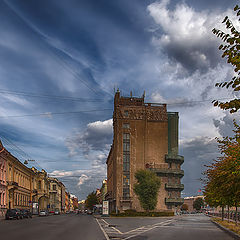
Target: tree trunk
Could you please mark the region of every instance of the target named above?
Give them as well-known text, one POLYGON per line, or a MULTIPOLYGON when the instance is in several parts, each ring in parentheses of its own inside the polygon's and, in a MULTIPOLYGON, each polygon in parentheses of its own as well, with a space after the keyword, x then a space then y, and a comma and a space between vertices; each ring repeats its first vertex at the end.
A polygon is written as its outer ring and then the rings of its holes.
POLYGON ((224 219, 224 206, 222 206, 222 222, 224 219))
POLYGON ((236 226, 237 224, 237 217, 238 219, 237 210, 237 205, 236 207, 235 218, 236 226))
POLYGON ((230 212, 229 214, 230 208, 228 204, 228 216, 227 214, 228 218, 228 223, 230 220, 230 212))

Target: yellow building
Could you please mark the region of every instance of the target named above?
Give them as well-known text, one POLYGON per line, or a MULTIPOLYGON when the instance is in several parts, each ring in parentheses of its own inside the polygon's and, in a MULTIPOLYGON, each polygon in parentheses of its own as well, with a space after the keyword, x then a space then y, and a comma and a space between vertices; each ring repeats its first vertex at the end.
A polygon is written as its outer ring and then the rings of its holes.
POLYGON ((53 211, 57 209, 60 211, 61 211, 61 203, 62 199, 61 196, 62 190, 61 183, 57 180, 59 179, 55 178, 50 177, 48 178, 49 180, 50 185, 49 188, 49 197, 50 211, 53 211))
POLYGON ((33 173, 34 171, 34 176, 32 180, 32 196, 33 208, 35 203, 37 203, 38 208, 38 212, 40 210, 44 210, 48 209, 49 201, 49 191, 50 183, 47 174, 48 173, 44 170, 38 171, 37 169, 33 168, 32 169, 33 173))
POLYGON ((32 193, 31 188, 32 190, 32 179, 34 175, 34 172, 23 164, 6 150, 4 152, 4 156, 7 162, 7 186, 7 208, 15 208, 28 209, 31 207, 32 193))

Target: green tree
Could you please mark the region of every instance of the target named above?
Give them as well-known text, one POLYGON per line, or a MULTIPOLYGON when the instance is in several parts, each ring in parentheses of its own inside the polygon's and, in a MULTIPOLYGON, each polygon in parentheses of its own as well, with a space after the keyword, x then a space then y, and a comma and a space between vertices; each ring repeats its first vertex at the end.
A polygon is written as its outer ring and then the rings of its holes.
POLYGON ((187 211, 188 209, 188 205, 187 204, 183 204, 181 207, 182 212, 183 211, 187 211))
POLYGON ((204 193, 206 197, 205 199, 210 205, 215 206, 221 206, 222 208, 227 205, 228 206, 236 206, 236 213, 240 200, 240 127, 234 120, 234 125, 235 129, 232 131, 235 133, 233 137, 225 137, 221 140, 219 139, 217 140, 219 144, 218 147, 222 155, 209 166, 205 173, 206 177, 206 182, 204 193))
POLYGON ((85 205, 88 209, 93 210, 94 205, 98 204, 98 200, 95 192, 90 193, 87 197, 86 202, 85 200, 85 205))
POLYGON ((134 186, 134 191, 137 195, 139 199, 140 203, 144 210, 148 211, 156 209, 155 208, 157 203, 157 199, 158 191, 160 187, 160 178, 153 172, 149 170, 139 170, 135 173, 135 177, 137 181, 137 182, 134 186))
MULTIPOLYGON (((224 23, 228 33, 226 33, 218 29, 213 28, 212 32, 218 37, 221 38, 224 43, 219 46, 219 49, 223 51, 222 57, 227 58, 227 62, 231 64, 234 67, 235 75, 232 79, 225 82, 218 83, 217 82, 215 86, 219 87, 226 88, 232 87, 233 91, 240 91, 240 37, 240 33, 234 26, 231 20, 226 16, 223 21, 222 23, 224 23)), ((222 102, 215 100, 213 101, 214 105, 219 107, 224 110, 230 110, 230 114, 231 113, 237 112, 240 108, 240 98, 236 98, 230 101, 222 102)), ((237 4, 234 9, 235 12, 238 17, 240 14, 240 8, 237 4)))
POLYGON ((197 210, 198 211, 204 206, 204 202, 202 198, 198 197, 193 203, 193 208, 197 210))

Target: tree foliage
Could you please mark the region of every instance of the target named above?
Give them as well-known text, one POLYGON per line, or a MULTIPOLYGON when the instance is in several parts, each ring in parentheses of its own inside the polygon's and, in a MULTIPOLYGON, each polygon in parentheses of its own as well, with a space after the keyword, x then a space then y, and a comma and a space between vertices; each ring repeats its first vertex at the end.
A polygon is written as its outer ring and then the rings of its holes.
POLYGON ((193 208, 197 210, 198 212, 201 208, 202 207, 204 206, 204 202, 202 198, 198 197, 193 203, 193 208))
POLYGON ((150 171, 151 170, 139 170, 135 173, 135 177, 137 181, 137 182, 134 186, 134 191, 137 195, 139 199, 140 203, 144 210, 148 211, 150 210, 154 210, 156 206, 157 202, 158 191, 160 187, 160 179, 155 173, 150 171))
POLYGON ((93 193, 88 194, 87 198, 85 202, 86 209, 87 208, 93 210, 94 205, 98 204, 98 199, 95 192, 91 192, 93 193))
MULTIPOLYGON (((240 91, 240 33, 234 26, 231 20, 226 16, 223 21, 224 24, 229 33, 226 33, 218 29, 213 28, 212 32, 218 37, 221 38, 224 43, 219 46, 219 50, 223 51, 222 57, 227 58, 227 62, 231 64, 234 67, 235 75, 231 80, 224 82, 218 83, 217 82, 215 86, 219 87, 226 88, 232 87, 233 91, 240 91)), ((213 101, 214 105, 219 107, 224 110, 230 110, 230 114, 231 113, 237 112, 240 108, 240 99, 238 98, 225 102, 221 102, 216 100, 213 101)), ((234 9, 235 12, 238 17, 240 14, 240 8, 237 4, 234 9)))
POLYGON ((205 173, 206 177, 206 183, 204 191, 205 201, 210 205, 215 207, 219 206, 224 207, 225 205, 238 207, 240 200, 240 127, 234 120, 234 137, 226 137, 221 140, 217 139, 218 143, 219 143, 218 147, 222 155, 209 166, 205 173))
POLYGON ((183 211, 187 211, 188 209, 188 205, 187 204, 183 204, 181 207, 182 212, 183 211))

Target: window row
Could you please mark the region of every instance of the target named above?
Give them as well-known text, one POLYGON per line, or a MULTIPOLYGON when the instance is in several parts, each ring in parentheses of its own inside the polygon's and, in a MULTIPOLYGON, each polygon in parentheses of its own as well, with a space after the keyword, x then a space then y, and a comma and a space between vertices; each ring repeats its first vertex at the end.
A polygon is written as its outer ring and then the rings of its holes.
POLYGON ((5 198, 6 194, 1 192, 0 193, 0 206, 2 206, 6 205, 6 199, 5 198))
POLYGON ((30 196, 24 194, 16 193, 14 195, 15 206, 29 206, 30 196))

